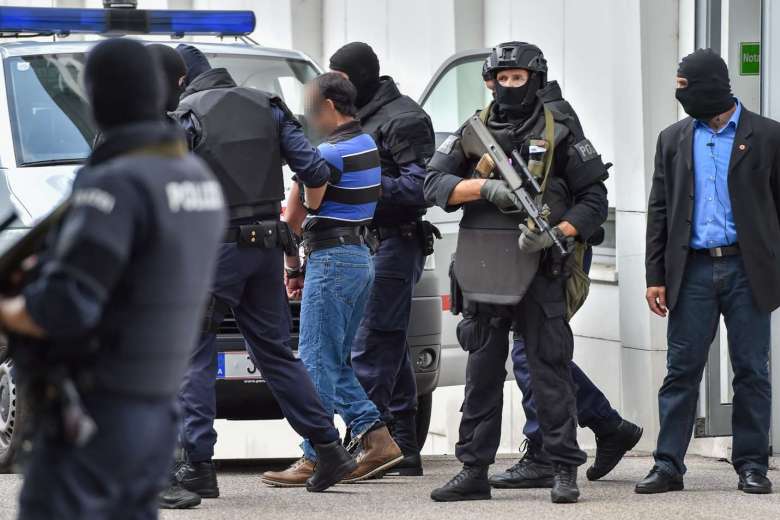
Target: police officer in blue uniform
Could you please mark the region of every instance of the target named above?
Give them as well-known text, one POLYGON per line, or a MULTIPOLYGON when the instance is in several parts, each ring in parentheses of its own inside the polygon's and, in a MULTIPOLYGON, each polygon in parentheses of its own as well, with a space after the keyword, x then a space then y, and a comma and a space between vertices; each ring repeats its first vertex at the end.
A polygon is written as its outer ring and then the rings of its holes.
POLYGON ((353 344, 352 364, 359 380, 391 429, 395 440, 404 453, 404 460, 388 472, 406 475, 422 475, 416 428, 417 393, 414 369, 406 338, 410 315, 413 290, 423 271, 425 234, 430 232, 421 219, 429 205, 422 194, 426 163, 434 153, 435 139, 430 119, 415 101, 401 94, 390 76, 379 76, 379 60, 370 46, 358 41, 341 47, 330 59, 330 68, 346 75, 357 89, 358 118, 364 131, 372 135, 379 149, 382 171, 381 195, 372 226, 380 245, 374 256, 375 279, 363 319, 353 344))
POLYGON ((303 364, 294 355, 289 345, 291 321, 284 282, 283 250, 296 251, 289 229, 280 220, 281 204, 284 194, 282 163, 283 158, 307 189, 321 187, 330 179, 330 168, 305 137, 300 124, 277 96, 257 90, 238 86, 225 68, 212 68, 204 54, 190 44, 177 47, 187 66, 186 86, 174 117, 186 130, 191 149, 208 163, 222 185, 229 211, 229 223, 220 252, 203 334, 194 354, 180 394, 184 415, 181 437, 187 460, 175 472, 176 483, 205 498, 215 498, 220 495, 212 459, 217 436, 213 424, 216 415, 215 386, 217 367, 216 332, 227 312, 232 310, 246 342, 250 356, 263 375, 289 423, 297 433, 311 441, 317 454, 318 466, 306 485, 309 491, 321 491, 339 481, 356 467, 355 461, 340 444, 339 435, 333 424, 332 410, 325 410, 303 364))
MULTIPOLYGON (((20 498, 20 519, 157 519, 157 495, 170 464, 178 430, 174 399, 196 340, 226 218, 221 188, 202 161, 188 153, 183 132, 162 120, 163 96, 159 65, 143 45, 132 40, 114 39, 99 44, 87 56, 85 82, 95 121, 105 138, 76 176, 68 211, 50 239, 31 280, 16 298, 0 300, 1 328, 37 341, 76 384, 86 410, 97 426, 93 435, 73 436, 57 407, 46 406, 40 413, 33 449, 20 498)), ((32 344, 28 338, 19 346, 19 355, 32 344)))

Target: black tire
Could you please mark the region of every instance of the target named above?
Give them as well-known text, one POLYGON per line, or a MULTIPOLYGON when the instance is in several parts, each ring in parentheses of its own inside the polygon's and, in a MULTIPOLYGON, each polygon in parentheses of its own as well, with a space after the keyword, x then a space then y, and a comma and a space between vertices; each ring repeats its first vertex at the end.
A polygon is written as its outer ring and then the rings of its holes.
POLYGON ((22 437, 21 432, 26 415, 23 404, 19 399, 18 388, 12 374, 13 361, 7 357, 7 345, 0 343, 0 473, 13 473, 17 456, 21 450, 22 437))
POLYGON ((430 424, 432 408, 432 393, 418 396, 418 403, 416 421, 418 446, 421 451, 426 441, 430 424))

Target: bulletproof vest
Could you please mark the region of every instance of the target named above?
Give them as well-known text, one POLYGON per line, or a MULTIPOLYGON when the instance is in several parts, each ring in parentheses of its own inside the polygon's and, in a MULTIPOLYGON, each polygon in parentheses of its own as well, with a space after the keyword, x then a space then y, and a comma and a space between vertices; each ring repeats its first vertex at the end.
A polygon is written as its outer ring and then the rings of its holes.
POLYGON ((142 152, 123 156, 94 167, 96 176, 118 167, 121 175, 129 175, 145 189, 146 233, 134 245, 133 253, 121 278, 111 294, 96 334, 98 349, 86 371, 89 381, 88 388, 144 397, 173 397, 177 392, 199 335, 204 308, 215 266, 216 252, 224 232, 225 212, 217 183, 204 164, 191 155, 160 156, 158 150, 150 149, 149 153, 142 152))
POLYGON ((191 111, 201 125, 202 135, 193 151, 207 162, 221 184, 232 219, 256 216, 268 216, 270 210, 284 198, 284 189, 279 129, 271 109, 276 96, 254 89, 234 86, 202 90, 185 96, 176 112, 191 111))
MULTIPOLYGON (((505 214, 486 199, 464 204, 454 264, 454 274, 466 301, 504 305, 514 305, 521 301, 538 270, 541 253, 527 254, 519 251, 518 240, 520 236, 519 225, 526 222, 526 217, 523 213, 505 214)), ((558 125, 553 121, 551 112, 540 105, 539 113, 519 129, 511 125, 491 124, 489 117, 491 105, 481 115, 494 138, 507 154, 516 148, 524 157, 532 173, 539 175, 540 184, 544 182, 546 175, 553 175, 549 170, 553 160, 554 147, 564 138, 563 132, 554 133, 558 125)), ((469 158, 472 169, 480 158, 469 158)))
MULTIPOLYGON (((381 77, 382 85, 370 102, 359 110, 358 115, 363 131, 371 135, 377 144, 380 159, 382 176, 396 178, 401 175, 396 157, 400 154, 408 156, 409 161, 424 157, 428 160, 434 154, 435 144, 432 125, 428 116, 415 101, 399 92, 392 79, 388 77, 381 77), (405 135, 411 131, 409 125, 397 123, 405 118, 414 118, 426 121, 431 135, 405 135)), ((379 201, 373 220, 377 225, 386 226, 396 225, 417 219, 426 212, 426 207, 394 204, 387 201, 379 201)), ((422 125, 413 126, 416 132, 422 125)))

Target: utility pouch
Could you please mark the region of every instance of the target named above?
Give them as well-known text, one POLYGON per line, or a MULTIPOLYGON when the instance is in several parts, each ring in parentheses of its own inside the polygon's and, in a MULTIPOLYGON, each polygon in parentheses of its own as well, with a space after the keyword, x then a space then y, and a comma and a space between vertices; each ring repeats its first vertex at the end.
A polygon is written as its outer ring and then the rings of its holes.
POLYGON ((565 286, 566 300, 566 318, 568 322, 584 303, 588 295, 591 282, 589 275, 583 270, 584 257, 589 245, 585 243, 576 242, 572 253, 568 259, 567 269, 570 273, 565 286))
POLYGON ((238 226, 239 234, 237 243, 239 247, 251 247, 267 249, 272 249, 281 246, 279 227, 279 221, 271 220, 267 221, 259 221, 252 224, 242 225, 238 226))
POLYGON ((463 299, 463 295, 455 275, 455 259, 454 254, 450 264, 449 272, 450 282, 450 300, 451 298, 450 312, 456 316, 462 313, 464 304, 463 299))
POLYGON ((380 241, 378 237, 374 231, 370 229, 365 229, 364 234, 364 238, 366 245, 369 249, 372 255, 376 253, 379 249, 380 245, 380 241))
POLYGON ((424 256, 429 256, 434 253, 434 245, 435 239, 443 239, 440 231, 436 226, 429 222, 424 220, 417 220, 417 233, 424 256))

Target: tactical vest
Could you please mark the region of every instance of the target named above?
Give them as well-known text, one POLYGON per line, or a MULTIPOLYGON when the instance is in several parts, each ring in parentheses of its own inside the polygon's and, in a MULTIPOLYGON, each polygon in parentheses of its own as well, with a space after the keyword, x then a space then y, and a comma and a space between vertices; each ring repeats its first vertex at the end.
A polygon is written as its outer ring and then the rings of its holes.
MULTIPOLYGON (((487 201, 480 200, 466 205, 460 225, 454 268, 454 273, 465 298, 475 302, 505 305, 514 305, 521 301, 538 270, 541 253, 527 254, 520 252, 517 246, 520 235, 519 224, 526 224, 533 228, 522 213, 506 214, 487 201)), ((537 204, 541 205, 553 171, 555 149, 569 136, 570 131, 566 126, 555 121, 554 110, 558 107, 551 103, 543 103, 543 114, 518 142, 510 129, 489 129, 498 143, 506 152, 527 147, 527 166, 541 187, 541 193, 537 198, 537 204)), ((577 241, 569 266, 566 295, 567 299, 567 319, 571 318, 584 302, 588 292, 590 280, 581 268, 587 245, 577 241)), ((492 108, 492 103, 480 112, 480 118, 486 125, 492 108)), ((475 163, 480 158, 469 158, 475 163)))
POLYGON ((221 184, 232 219, 269 215, 273 209, 284 197, 284 189, 279 130, 272 111, 274 96, 258 90, 242 87, 208 89, 196 92, 184 98, 177 111, 191 111, 198 119, 202 132, 200 139, 193 151, 207 162, 221 184))

